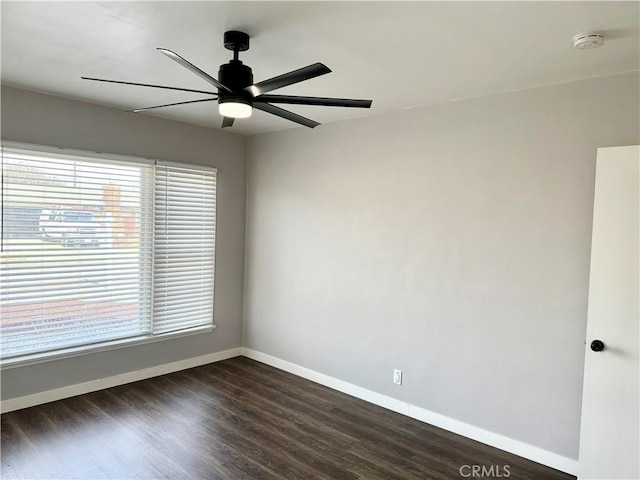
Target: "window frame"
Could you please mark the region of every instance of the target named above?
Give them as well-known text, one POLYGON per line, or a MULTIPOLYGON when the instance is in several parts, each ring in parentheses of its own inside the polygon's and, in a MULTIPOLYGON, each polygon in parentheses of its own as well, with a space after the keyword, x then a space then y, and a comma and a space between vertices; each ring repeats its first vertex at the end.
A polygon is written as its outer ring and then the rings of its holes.
MULTIPOLYGON (((156 334, 149 334, 69 347, 23 355, 0 360, 0 370, 53 361, 101 352, 171 340, 179 338, 211 332, 217 328, 215 321, 215 279, 216 275, 215 260, 217 256, 217 233, 218 189, 216 180, 215 197, 214 242, 213 283, 212 299, 213 303, 211 324, 171 332, 156 334)), ((142 165, 165 166, 171 166, 179 168, 190 168, 203 171, 214 172, 217 180, 218 168, 212 166, 117 154, 100 152, 2 140, 1 148, 26 150, 36 154, 55 154, 85 157, 89 160, 103 160, 107 162, 118 162, 142 165)), ((0 189, 4 189, 4 182, 0 182, 0 189)), ((151 211, 153 216, 156 208, 152 206, 151 211)), ((0 216, 0 225, 3 225, 3 220, 0 216)), ((154 262, 152 253, 152 271, 154 262)), ((151 294, 153 302, 153 285, 151 294)), ((152 252, 154 242, 152 237, 152 252)))

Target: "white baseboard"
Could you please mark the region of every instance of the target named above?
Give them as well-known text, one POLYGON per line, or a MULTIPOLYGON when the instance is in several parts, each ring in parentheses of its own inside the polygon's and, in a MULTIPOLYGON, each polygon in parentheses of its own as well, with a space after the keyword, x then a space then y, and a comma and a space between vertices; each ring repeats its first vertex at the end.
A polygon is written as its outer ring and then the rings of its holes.
POLYGON ((375 392, 284 360, 251 349, 243 348, 242 355, 333 389, 396 412, 474 440, 564 472, 573 475, 577 475, 578 461, 531 445, 451 418, 399 400, 375 392))
POLYGON ((236 348, 223 351, 191 358, 108 377, 24 396, 0 401, 0 412, 4 413, 87 393, 146 379, 194 367, 216 362, 241 355, 242 348, 236 348))
POLYGON ((16 398, 0 401, 0 412, 4 413, 41 404, 170 373, 231 358, 242 355, 325 386, 418 420, 517 455, 572 475, 577 475, 577 461, 505 436, 492 432, 358 386, 275 357, 246 348, 236 348, 104 378, 16 398))

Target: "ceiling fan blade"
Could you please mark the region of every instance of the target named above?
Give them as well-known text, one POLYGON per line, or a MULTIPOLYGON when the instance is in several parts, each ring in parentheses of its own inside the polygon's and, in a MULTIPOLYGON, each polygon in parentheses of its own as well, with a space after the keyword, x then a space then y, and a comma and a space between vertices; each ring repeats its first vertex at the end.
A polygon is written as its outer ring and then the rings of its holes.
POLYGON ((81 77, 81 79, 95 81, 110 83, 139 86, 156 88, 172 90, 183 91, 195 93, 199 93, 213 95, 217 95, 217 92, 204 91, 200 90, 187 89, 183 88, 166 86, 159 85, 130 82, 112 80, 95 78, 87 77, 81 77))
POLYGON ((231 90, 217 80, 206 73, 176 53, 170 50, 162 48, 157 48, 160 52, 167 56, 181 65, 212 84, 218 88, 226 91, 231 93, 231 90))
POLYGON ((304 105, 332 106, 341 107, 370 108, 373 100, 348 99, 300 96, 276 95, 261 95, 253 99, 254 102, 267 103, 293 104, 304 105))
POLYGON ((306 67, 269 79, 263 81, 247 87, 244 90, 256 97, 270 91, 290 85, 326 74, 332 71, 322 63, 316 63, 306 67))
POLYGON ((273 105, 266 103, 254 103, 253 107, 255 108, 280 117, 311 128, 317 127, 320 123, 314 121, 289 111, 273 105))
POLYGON ((180 102, 167 104, 148 107, 130 110, 128 111, 136 113, 144 111, 153 109, 173 106, 180 105, 196 103, 204 102, 217 101, 217 96, 216 98, 204 99, 180 102))
POLYGON ((234 122, 234 118, 230 117, 223 117, 222 128, 230 127, 232 126, 234 122))

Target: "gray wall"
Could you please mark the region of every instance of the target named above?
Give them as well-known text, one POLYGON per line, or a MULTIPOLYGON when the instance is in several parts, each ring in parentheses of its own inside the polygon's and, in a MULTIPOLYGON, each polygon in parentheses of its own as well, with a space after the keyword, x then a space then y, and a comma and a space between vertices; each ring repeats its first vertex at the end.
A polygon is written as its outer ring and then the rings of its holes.
POLYGON ((241 346, 242 331, 246 180, 246 154, 244 137, 220 131, 118 110, 12 88, 2 87, 2 139, 6 140, 200 164, 218 167, 217 243, 214 318, 218 328, 212 332, 45 363, 2 370, 2 399, 7 399, 185 359, 241 346))
POLYGON ((456 102, 321 126, 312 131, 299 129, 249 138, 246 283, 245 288, 245 346, 468 423, 573 458, 577 458, 582 384, 596 147, 639 143, 639 79, 636 73, 456 102), (404 383, 400 388, 392 383, 393 368, 404 370, 404 383))
MULTIPOLYGON (((245 288, 245 346, 501 434, 571 457, 577 457, 586 315, 591 221, 596 147, 640 143, 638 74, 630 74, 409 110, 393 114, 259 136, 248 140, 247 266, 245 288), (391 381, 393 367, 405 370, 404 386, 397 387, 391 381)), ((11 398, 241 346, 245 231, 246 165, 245 138, 233 134, 16 89, 2 87, 2 139, 218 166, 219 194, 215 316, 218 329, 210 333, 2 371, 2 399, 11 398)))

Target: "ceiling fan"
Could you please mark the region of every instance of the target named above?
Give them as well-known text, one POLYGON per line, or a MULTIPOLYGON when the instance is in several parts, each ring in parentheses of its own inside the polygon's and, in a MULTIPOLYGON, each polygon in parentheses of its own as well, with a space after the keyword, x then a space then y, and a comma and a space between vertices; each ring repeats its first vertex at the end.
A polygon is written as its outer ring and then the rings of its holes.
POLYGON ((254 108, 311 128, 317 127, 319 123, 279 107, 273 104, 283 104, 370 108, 373 101, 366 100, 283 95, 268 95, 270 91, 317 77, 332 72, 323 63, 317 63, 253 84, 252 69, 239 61, 239 52, 249 50, 249 35, 239 31, 226 31, 224 35, 224 45, 226 49, 233 51, 233 59, 220 66, 217 80, 173 51, 162 48, 157 49, 162 53, 216 87, 218 92, 189 89, 159 85, 120 81, 86 77, 80 77, 87 80, 181 91, 212 95, 215 97, 147 107, 131 110, 133 112, 140 112, 158 108, 195 103, 217 101, 219 112, 223 117, 222 128, 233 126, 234 119, 250 117, 254 108))

